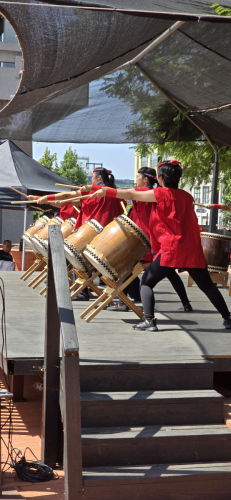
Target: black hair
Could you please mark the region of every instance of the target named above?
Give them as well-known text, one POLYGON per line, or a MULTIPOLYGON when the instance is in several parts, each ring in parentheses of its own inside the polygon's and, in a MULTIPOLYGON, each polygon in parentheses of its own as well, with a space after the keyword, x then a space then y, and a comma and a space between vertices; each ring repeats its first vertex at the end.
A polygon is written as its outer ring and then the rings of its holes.
POLYGON ((142 174, 143 177, 147 177, 150 185, 153 186, 156 184, 158 184, 156 177, 156 170, 154 168, 142 167, 138 170, 138 173, 142 174))
POLYGON ((11 245, 12 243, 12 241, 8 239, 7 239, 3 241, 3 245, 4 245, 9 242, 11 245))
POLYGON ((178 187, 179 182, 182 175, 182 169, 180 165, 178 164, 174 164, 169 161, 167 162, 163 162, 158 168, 158 176, 162 176, 164 184, 164 187, 168 187, 172 188, 177 189, 178 187))
POLYGON ((100 174, 105 185, 112 188, 116 188, 115 181, 114 177, 110 170, 104 169, 106 168, 102 167, 94 170, 94 172, 97 172, 99 176, 100 174))

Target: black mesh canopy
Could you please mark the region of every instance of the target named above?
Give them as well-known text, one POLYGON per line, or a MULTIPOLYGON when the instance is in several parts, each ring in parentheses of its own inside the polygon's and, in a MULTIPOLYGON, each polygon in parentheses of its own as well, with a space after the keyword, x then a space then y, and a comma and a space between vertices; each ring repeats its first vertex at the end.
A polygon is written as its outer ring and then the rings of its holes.
MULTIPOLYGON (((0 12, 8 18, 16 32, 23 50, 24 72, 16 96, 0 113, 0 139, 27 140, 50 142, 101 143, 152 142, 159 139, 167 130, 172 139, 187 140, 199 139, 203 133, 185 119, 176 125, 177 110, 156 87, 155 83, 176 103, 193 118, 194 122, 218 145, 231 145, 231 18, 214 15, 210 0, 197 1, 181 0, 130 0, 90 1, 44 2, 28 2, 28 6, 15 3, 0 4, 0 12), (149 80, 134 66, 119 70, 120 66, 130 61, 178 20, 184 20, 184 24, 147 54, 140 59, 139 64, 149 80)), ((231 0, 225 0, 222 5, 231 8, 231 0)))

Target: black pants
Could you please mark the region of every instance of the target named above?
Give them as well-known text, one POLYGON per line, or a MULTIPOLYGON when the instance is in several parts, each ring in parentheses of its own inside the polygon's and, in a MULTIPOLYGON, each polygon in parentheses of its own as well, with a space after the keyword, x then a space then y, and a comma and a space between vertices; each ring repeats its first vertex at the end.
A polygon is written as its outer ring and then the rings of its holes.
MULTIPOLYGON (((189 301, 185 288, 185 287, 179 275, 173 269, 173 272, 169 275, 167 277, 178 295, 183 305, 187 304, 189 301)), ((140 287, 141 283, 138 277, 137 277, 127 286, 123 291, 126 295, 129 294, 132 299, 135 300, 140 300, 140 287)), ((120 299, 121 303, 123 303, 122 299, 121 301, 120 299)))
MULTIPOLYGON (((157 283, 166 278, 172 277, 175 270, 172 268, 164 266, 160 266, 160 260, 161 256, 159 256, 155 261, 151 263, 144 273, 141 282, 141 298, 144 309, 144 314, 146 318, 154 318, 154 312, 155 300, 153 290, 157 283)), ((224 319, 229 319, 229 311, 223 297, 220 292, 212 281, 207 269, 195 268, 188 268, 186 269, 197 285, 205 294, 224 319)))

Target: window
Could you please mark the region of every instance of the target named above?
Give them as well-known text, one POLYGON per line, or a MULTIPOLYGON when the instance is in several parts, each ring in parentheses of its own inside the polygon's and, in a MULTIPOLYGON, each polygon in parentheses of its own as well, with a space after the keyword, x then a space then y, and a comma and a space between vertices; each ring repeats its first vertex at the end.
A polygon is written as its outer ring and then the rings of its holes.
POLYGON ((202 217, 202 224, 203 226, 207 226, 208 224, 208 214, 206 217, 202 217))
POLYGON ((0 61, 0 67, 11 67, 15 68, 15 63, 13 62, 4 62, 0 61))
POLYGON ((141 166, 143 167, 147 167, 148 165, 148 157, 143 157, 141 160, 141 166))
POLYGON ((194 199, 195 203, 200 203, 201 194, 200 193, 201 188, 199 187, 195 188, 194 189, 194 199))
POLYGON ((156 168, 158 163, 158 158, 156 153, 152 153, 151 156, 151 168, 156 168))
POLYGON ((203 186, 203 199, 202 203, 204 204, 208 204, 209 202, 209 186, 205 186, 204 188, 203 186))

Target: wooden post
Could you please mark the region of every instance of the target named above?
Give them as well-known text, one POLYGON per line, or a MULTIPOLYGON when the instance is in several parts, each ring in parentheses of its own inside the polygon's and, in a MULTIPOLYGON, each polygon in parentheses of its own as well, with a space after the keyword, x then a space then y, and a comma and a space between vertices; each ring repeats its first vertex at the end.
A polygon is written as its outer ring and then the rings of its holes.
POLYGON ((57 456, 59 389, 59 339, 61 330, 62 346, 62 356, 61 383, 62 394, 61 403, 61 413, 63 417, 64 439, 65 500, 82 500, 83 496, 82 487, 82 459, 81 436, 81 413, 79 371, 79 349, 76 329, 70 295, 63 241, 59 225, 49 225, 48 276, 46 331, 45 378, 44 387, 43 424, 43 461, 49 465, 54 466, 57 456))
POLYGON ((60 321, 57 306, 51 251, 49 246, 48 257, 47 288, 46 305, 46 318, 45 335, 44 358, 44 389, 43 402, 42 425, 42 462, 53 468, 56 465, 57 453, 58 419, 59 405, 59 370, 60 358, 59 354, 60 348, 60 321))

